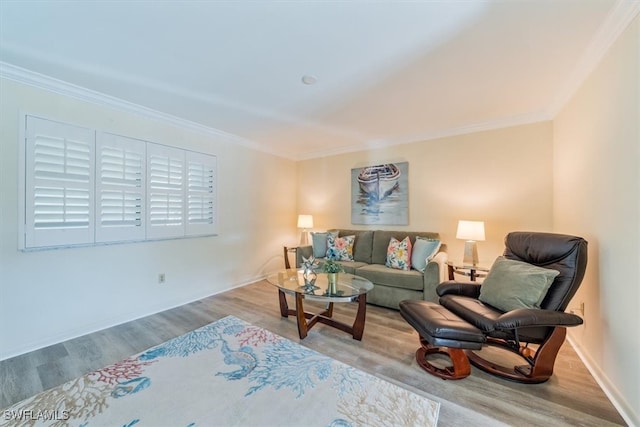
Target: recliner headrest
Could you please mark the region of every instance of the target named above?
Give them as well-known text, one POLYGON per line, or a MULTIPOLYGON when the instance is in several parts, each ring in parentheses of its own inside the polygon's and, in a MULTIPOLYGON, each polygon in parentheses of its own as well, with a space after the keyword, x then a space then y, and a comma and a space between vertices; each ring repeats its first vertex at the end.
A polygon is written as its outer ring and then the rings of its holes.
POLYGON ((587 261, 587 241, 579 237, 560 234, 537 232, 511 232, 506 236, 504 256, 509 259, 521 261, 542 267, 556 270, 560 273, 555 279, 541 304, 541 308, 552 310, 564 310, 580 285, 585 273, 587 261))
POLYGON ((581 237, 559 234, 535 232, 510 232, 505 239, 505 255, 509 258, 516 257, 523 261, 540 266, 555 263, 562 259, 575 250, 577 245, 584 241, 581 237))

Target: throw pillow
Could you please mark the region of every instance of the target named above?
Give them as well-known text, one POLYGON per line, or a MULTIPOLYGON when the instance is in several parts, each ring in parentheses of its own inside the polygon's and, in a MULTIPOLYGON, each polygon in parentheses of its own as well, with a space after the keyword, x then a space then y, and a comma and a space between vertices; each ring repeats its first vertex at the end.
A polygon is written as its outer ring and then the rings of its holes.
POLYGON ((327 252, 328 246, 328 236, 333 235, 331 236, 337 237, 338 233, 337 231, 334 232, 328 231, 324 232, 311 232, 312 240, 312 244, 313 254, 314 258, 320 258, 325 257, 327 252))
POLYGON ((412 245, 408 236, 401 241, 400 241, 393 237, 390 240, 387 250, 386 266, 390 268, 408 271, 411 267, 411 253, 412 245))
POLYGON ((511 260, 498 256, 481 286, 479 299, 484 302, 503 311, 508 311, 520 308, 539 308, 550 286, 559 272, 555 270, 543 268, 519 261, 511 260))
POLYGON ((355 235, 350 236, 338 237, 333 236, 329 235, 327 239, 328 246, 326 256, 329 259, 337 260, 342 261, 353 261, 353 247, 355 240, 355 235))
POLYGON ((412 248, 411 263, 412 268, 422 272, 426 269, 427 264, 437 253, 441 245, 440 239, 430 239, 417 237, 412 248))

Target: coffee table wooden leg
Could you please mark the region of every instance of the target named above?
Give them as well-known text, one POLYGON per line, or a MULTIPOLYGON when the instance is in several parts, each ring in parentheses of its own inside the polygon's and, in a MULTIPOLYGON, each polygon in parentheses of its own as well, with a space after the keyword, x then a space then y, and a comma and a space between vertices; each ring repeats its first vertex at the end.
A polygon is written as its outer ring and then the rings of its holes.
POLYGON ((361 340, 363 335, 364 328, 366 315, 366 294, 363 294, 358 297, 358 307, 356 317, 353 326, 353 338, 357 340, 361 340))
POLYGON ((296 293, 296 312, 297 322, 299 334, 300 339, 304 339, 307 335, 308 329, 306 320, 303 305, 303 297, 301 293, 296 293))
POLYGON ((288 317, 289 311, 285 293, 283 291, 279 289, 278 292, 279 299, 279 303, 281 315, 283 317, 288 317))
POLYGON ((325 312, 323 312, 323 316, 324 315, 327 317, 331 318, 333 314, 333 310, 334 304, 335 303, 332 302, 328 303, 325 312))

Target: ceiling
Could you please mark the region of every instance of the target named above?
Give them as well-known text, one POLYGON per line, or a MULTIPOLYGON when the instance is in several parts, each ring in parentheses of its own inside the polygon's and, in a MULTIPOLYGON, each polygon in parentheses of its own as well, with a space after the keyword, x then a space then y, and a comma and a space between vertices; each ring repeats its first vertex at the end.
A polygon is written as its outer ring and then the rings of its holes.
POLYGON ((0 62, 36 72, 230 135, 235 141, 294 160, 486 129, 551 119, 625 26, 638 12, 637 1, 608 0, 356 1, 51 1, 45 2, 1 0, 0 5, 0 62), (308 86, 301 81, 304 75, 315 77, 316 83, 308 86))

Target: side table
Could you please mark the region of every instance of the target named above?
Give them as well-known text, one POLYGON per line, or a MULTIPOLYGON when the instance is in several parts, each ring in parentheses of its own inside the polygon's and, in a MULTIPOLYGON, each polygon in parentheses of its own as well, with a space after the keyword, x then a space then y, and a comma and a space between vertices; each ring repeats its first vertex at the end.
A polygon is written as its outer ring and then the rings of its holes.
POLYGON ((446 263, 448 267, 448 272, 449 280, 455 280, 454 274, 458 274, 463 275, 469 277, 471 281, 475 282, 477 278, 481 278, 486 277, 487 273, 489 272, 490 268, 484 266, 464 264, 465 263, 448 260, 446 263))
MULTIPOLYGON (((289 256, 290 254, 294 254, 294 260, 296 260, 297 260, 297 251, 298 247, 296 246, 284 246, 284 259, 285 269, 289 269, 292 268, 290 264, 289 256)), ((295 265, 294 266, 294 268, 297 268, 297 265, 295 265)), ((294 264, 297 262, 295 261, 294 261, 294 264)))

